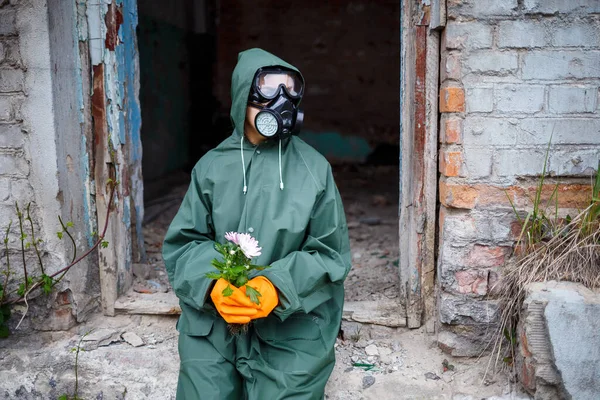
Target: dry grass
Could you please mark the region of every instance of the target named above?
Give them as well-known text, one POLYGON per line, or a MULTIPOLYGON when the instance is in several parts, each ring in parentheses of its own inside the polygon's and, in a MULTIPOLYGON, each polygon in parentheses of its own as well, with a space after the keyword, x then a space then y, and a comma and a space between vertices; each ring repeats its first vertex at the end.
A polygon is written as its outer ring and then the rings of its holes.
POLYGON ((526 218, 520 220, 522 227, 521 235, 517 241, 513 261, 505 267, 502 278, 497 289, 500 294, 501 318, 499 328, 492 340, 494 358, 496 368, 502 360, 505 365, 512 366, 515 359, 516 330, 528 285, 534 282, 542 282, 552 280, 578 282, 591 289, 600 288, 600 173, 592 184, 592 196, 589 206, 575 217, 562 219, 558 218, 557 198, 555 198, 556 207, 549 215, 547 211, 552 202, 552 197, 545 208, 541 207, 538 196, 533 200, 534 204, 533 211, 528 214, 526 218))

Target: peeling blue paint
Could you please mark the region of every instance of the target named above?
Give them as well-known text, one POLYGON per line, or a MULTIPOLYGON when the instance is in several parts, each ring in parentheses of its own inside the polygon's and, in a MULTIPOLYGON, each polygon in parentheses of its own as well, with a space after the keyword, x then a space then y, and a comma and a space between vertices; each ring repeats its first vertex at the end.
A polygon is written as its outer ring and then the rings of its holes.
POLYGON ((122 221, 128 229, 131 225, 131 215, 130 200, 131 200, 129 196, 127 196, 123 198, 123 212, 122 221))
POLYGON ((83 197, 84 216, 83 220, 85 223, 85 228, 84 232, 89 247, 93 246, 94 240, 92 233, 95 229, 95 223, 93 227, 92 225, 95 221, 91 213, 91 195, 89 192, 90 185, 86 184, 90 181, 89 158, 87 150, 87 142, 86 137, 82 134, 81 147, 80 167, 82 172, 82 176, 84 180, 83 185, 83 197))
POLYGON ((302 131, 299 136, 327 158, 357 162, 363 162, 372 150, 367 141, 362 137, 343 135, 338 132, 322 132, 302 131))
POLYGON ((133 162, 140 161, 142 156, 142 149, 140 133, 141 129, 141 112, 135 85, 138 78, 136 75, 138 56, 136 42, 137 44, 136 29, 138 22, 137 4, 135 0, 118 0, 117 4, 123 3, 123 25, 121 26, 122 40, 124 52, 123 64, 126 72, 125 83, 126 111, 131 143, 131 158, 133 162))

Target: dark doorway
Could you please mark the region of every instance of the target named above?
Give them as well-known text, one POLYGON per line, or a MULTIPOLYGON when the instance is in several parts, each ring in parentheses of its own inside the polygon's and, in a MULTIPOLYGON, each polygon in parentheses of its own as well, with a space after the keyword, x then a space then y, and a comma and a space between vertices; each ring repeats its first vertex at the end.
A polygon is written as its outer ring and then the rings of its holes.
POLYGON ((230 0, 181 0, 167 3, 139 0, 139 41, 141 82, 143 165, 146 216, 144 232, 149 262, 158 273, 163 270, 160 249, 165 231, 178 208, 189 181, 188 170, 201 156, 231 133, 229 118, 231 76, 239 52, 252 47, 260 47, 275 54, 298 67, 306 79, 306 90, 303 102, 306 118, 301 137, 329 159, 343 199, 349 224, 354 266, 347 281, 347 301, 393 302, 402 315, 399 288, 398 265, 399 142, 400 30, 399 2, 386 0, 280 2, 273 0, 242 2, 230 0))

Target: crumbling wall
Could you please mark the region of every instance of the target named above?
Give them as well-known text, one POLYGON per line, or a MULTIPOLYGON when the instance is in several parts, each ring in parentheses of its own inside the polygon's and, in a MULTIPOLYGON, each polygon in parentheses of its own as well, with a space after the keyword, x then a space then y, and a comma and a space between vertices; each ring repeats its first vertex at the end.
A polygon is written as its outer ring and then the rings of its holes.
POLYGON ((511 247, 519 230, 508 197, 521 209, 528 209, 537 181, 536 176, 542 171, 547 147, 552 136, 547 169, 556 179, 549 179, 543 195, 547 200, 558 180, 560 207, 584 207, 589 193, 589 175, 595 173, 600 155, 600 114, 598 100, 600 80, 600 2, 593 0, 569 1, 513 0, 449 0, 447 4, 448 22, 442 35, 441 56, 439 187, 440 196, 438 277, 439 287, 438 305, 441 328, 439 343, 442 348, 455 355, 471 356, 483 351, 498 319, 498 307, 493 287, 501 276, 502 267, 511 255, 511 247))
MULTIPOLYGON (((71 231, 80 251, 90 245, 91 233, 95 228, 95 211, 90 203, 89 160, 86 153, 91 144, 84 132, 85 122, 83 111, 84 102, 82 77, 86 70, 78 63, 79 51, 77 33, 73 26, 77 14, 74 5, 51 0, 30 2, 0 1, 0 228, 3 238, 12 220, 8 244, 11 271, 9 290, 13 289, 23 278, 20 232, 15 203, 18 203, 25 218, 27 205, 31 204, 31 216, 46 275, 53 274, 68 264, 73 252, 66 236, 62 242, 55 233, 61 230, 58 217, 74 223, 71 231)), ((92 256, 77 266, 58 284, 50 297, 31 295, 28 317, 22 327, 48 330, 69 328, 98 305, 98 272, 92 256)), ((40 277, 42 272, 34 248, 31 244, 26 247, 25 258, 29 276, 40 277)), ((23 221, 25 246, 34 239, 29 221, 23 221)), ((25 305, 14 306, 11 322, 13 327, 25 310, 25 305)), ((3 241, 0 251, 0 271, 5 271, 7 266, 7 254, 3 241)))

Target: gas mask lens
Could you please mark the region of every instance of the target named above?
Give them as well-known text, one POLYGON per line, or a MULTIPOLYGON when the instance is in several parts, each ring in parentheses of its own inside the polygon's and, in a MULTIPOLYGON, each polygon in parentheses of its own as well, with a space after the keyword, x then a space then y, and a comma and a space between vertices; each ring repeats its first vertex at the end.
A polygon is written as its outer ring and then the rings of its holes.
POLYGON ((282 86, 290 97, 295 98, 299 98, 302 94, 302 83, 298 75, 292 72, 282 71, 263 71, 258 74, 256 78, 256 87, 262 96, 267 99, 271 99, 279 92, 279 88, 282 86))

